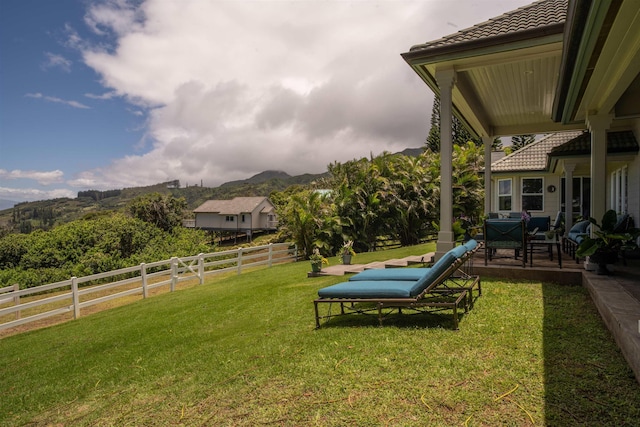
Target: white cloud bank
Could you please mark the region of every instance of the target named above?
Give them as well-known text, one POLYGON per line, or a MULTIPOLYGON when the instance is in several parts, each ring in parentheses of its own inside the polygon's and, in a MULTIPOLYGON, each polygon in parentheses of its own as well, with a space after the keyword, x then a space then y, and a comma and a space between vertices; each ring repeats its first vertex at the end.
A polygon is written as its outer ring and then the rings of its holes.
POLYGON ((77 187, 114 188, 150 184, 177 178, 184 183, 204 182, 210 186, 246 177, 267 169, 280 169, 292 174, 323 172, 329 163, 422 145, 427 136, 433 96, 426 86, 399 56, 413 45, 448 34, 527 3, 521 0, 409 1, 281 1, 147 0, 135 6, 124 0, 112 0, 91 5, 84 20, 100 41, 80 41, 73 30, 68 44, 81 47, 85 64, 97 71, 108 94, 118 94, 139 108, 150 109, 146 139, 152 141, 145 154, 127 156, 99 169, 85 171, 69 183, 77 187))
POLYGON ((8 171, 4 169, 0 169, 0 179, 12 180, 19 179, 28 179, 37 181, 40 185, 48 185, 63 182, 64 173, 60 170, 48 171, 35 171, 31 170, 27 171, 19 170, 14 170, 8 171))

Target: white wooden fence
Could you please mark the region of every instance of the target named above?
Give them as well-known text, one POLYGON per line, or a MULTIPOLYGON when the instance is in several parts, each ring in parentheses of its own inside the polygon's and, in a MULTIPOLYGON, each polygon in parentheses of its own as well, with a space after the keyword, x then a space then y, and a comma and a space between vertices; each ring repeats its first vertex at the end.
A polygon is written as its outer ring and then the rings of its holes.
POLYGON ((0 288, 0 330, 9 328, 66 313, 72 312, 74 319, 80 317, 81 309, 122 297, 141 294, 144 298, 148 297, 151 289, 167 286, 173 292, 179 282, 197 279, 202 285, 206 276, 230 271, 240 274, 244 268, 253 267, 297 260, 297 246, 289 243, 279 243, 179 258, 175 257, 170 259, 78 278, 74 277, 63 281, 21 290, 18 284, 12 286, 0 288))

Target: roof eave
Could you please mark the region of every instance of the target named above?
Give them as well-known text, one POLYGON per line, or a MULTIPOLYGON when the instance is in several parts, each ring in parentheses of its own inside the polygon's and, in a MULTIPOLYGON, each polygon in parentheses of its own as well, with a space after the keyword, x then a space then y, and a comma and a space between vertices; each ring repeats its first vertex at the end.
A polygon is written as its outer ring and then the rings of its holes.
POLYGON ((438 46, 421 48, 427 44, 413 46, 410 51, 401 54, 407 63, 413 66, 415 62, 419 62, 436 57, 454 55, 458 53, 469 51, 474 51, 481 48, 499 47, 505 51, 516 48, 510 48, 509 45, 542 38, 549 36, 563 33, 564 29, 564 23, 557 23, 549 25, 530 29, 478 39, 438 46))

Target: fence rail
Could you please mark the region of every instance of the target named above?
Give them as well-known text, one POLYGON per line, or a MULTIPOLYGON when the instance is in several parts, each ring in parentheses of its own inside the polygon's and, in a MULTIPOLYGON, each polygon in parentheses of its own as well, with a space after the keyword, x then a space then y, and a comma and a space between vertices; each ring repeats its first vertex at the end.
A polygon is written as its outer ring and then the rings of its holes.
POLYGON ((31 288, 20 290, 18 283, 11 286, 0 288, 0 330, 6 329, 66 313, 72 312, 74 320, 80 317, 82 309, 118 298, 134 295, 140 295, 147 299, 150 290, 167 286, 172 293, 180 282, 197 279, 202 285, 206 276, 233 271, 240 275, 244 268, 254 267, 297 260, 297 246, 289 243, 280 243, 261 246, 237 249, 185 257, 174 257, 169 259, 82 277, 73 277, 67 280, 31 288))

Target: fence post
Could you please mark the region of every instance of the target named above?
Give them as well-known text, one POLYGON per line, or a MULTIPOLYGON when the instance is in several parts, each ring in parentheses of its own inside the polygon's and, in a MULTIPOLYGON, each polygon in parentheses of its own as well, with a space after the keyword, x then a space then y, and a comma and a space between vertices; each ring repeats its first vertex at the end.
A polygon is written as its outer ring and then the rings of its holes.
POLYGON ((77 277, 72 277, 71 280, 72 298, 73 302, 74 314, 74 319, 76 319, 80 317, 79 297, 78 290, 78 281, 77 277))
MULTIPOLYGON (((19 306, 20 304, 20 297, 21 296, 17 295, 13 297, 13 299, 14 305, 19 306)), ((13 292, 17 292, 16 293, 20 290, 19 285, 17 283, 13 285, 13 292)), ((19 310, 15 312, 15 317, 16 319, 20 319, 21 315, 21 313, 19 310)))
POLYGON ((171 292, 175 291, 176 286, 178 277, 178 261, 176 257, 172 257, 171 260, 171 281, 170 290, 171 292))
POLYGON ((297 244, 294 244, 294 254, 295 260, 297 263, 298 259, 298 248, 297 244))
POLYGON ((141 278, 142 284, 143 298, 147 299, 148 295, 148 290, 147 286, 148 284, 147 279, 146 264, 142 262, 140 266, 141 270, 141 278))
POLYGON ((273 257, 272 259, 273 244, 271 243, 269 243, 268 258, 268 266, 271 267, 272 267, 273 257))
POLYGON ((238 250, 237 261, 237 274, 241 274, 242 266, 242 256, 243 248, 239 248, 238 250))
POLYGON ((200 285, 204 284, 204 255, 205 254, 201 253, 198 256, 198 269, 199 283, 200 285))

